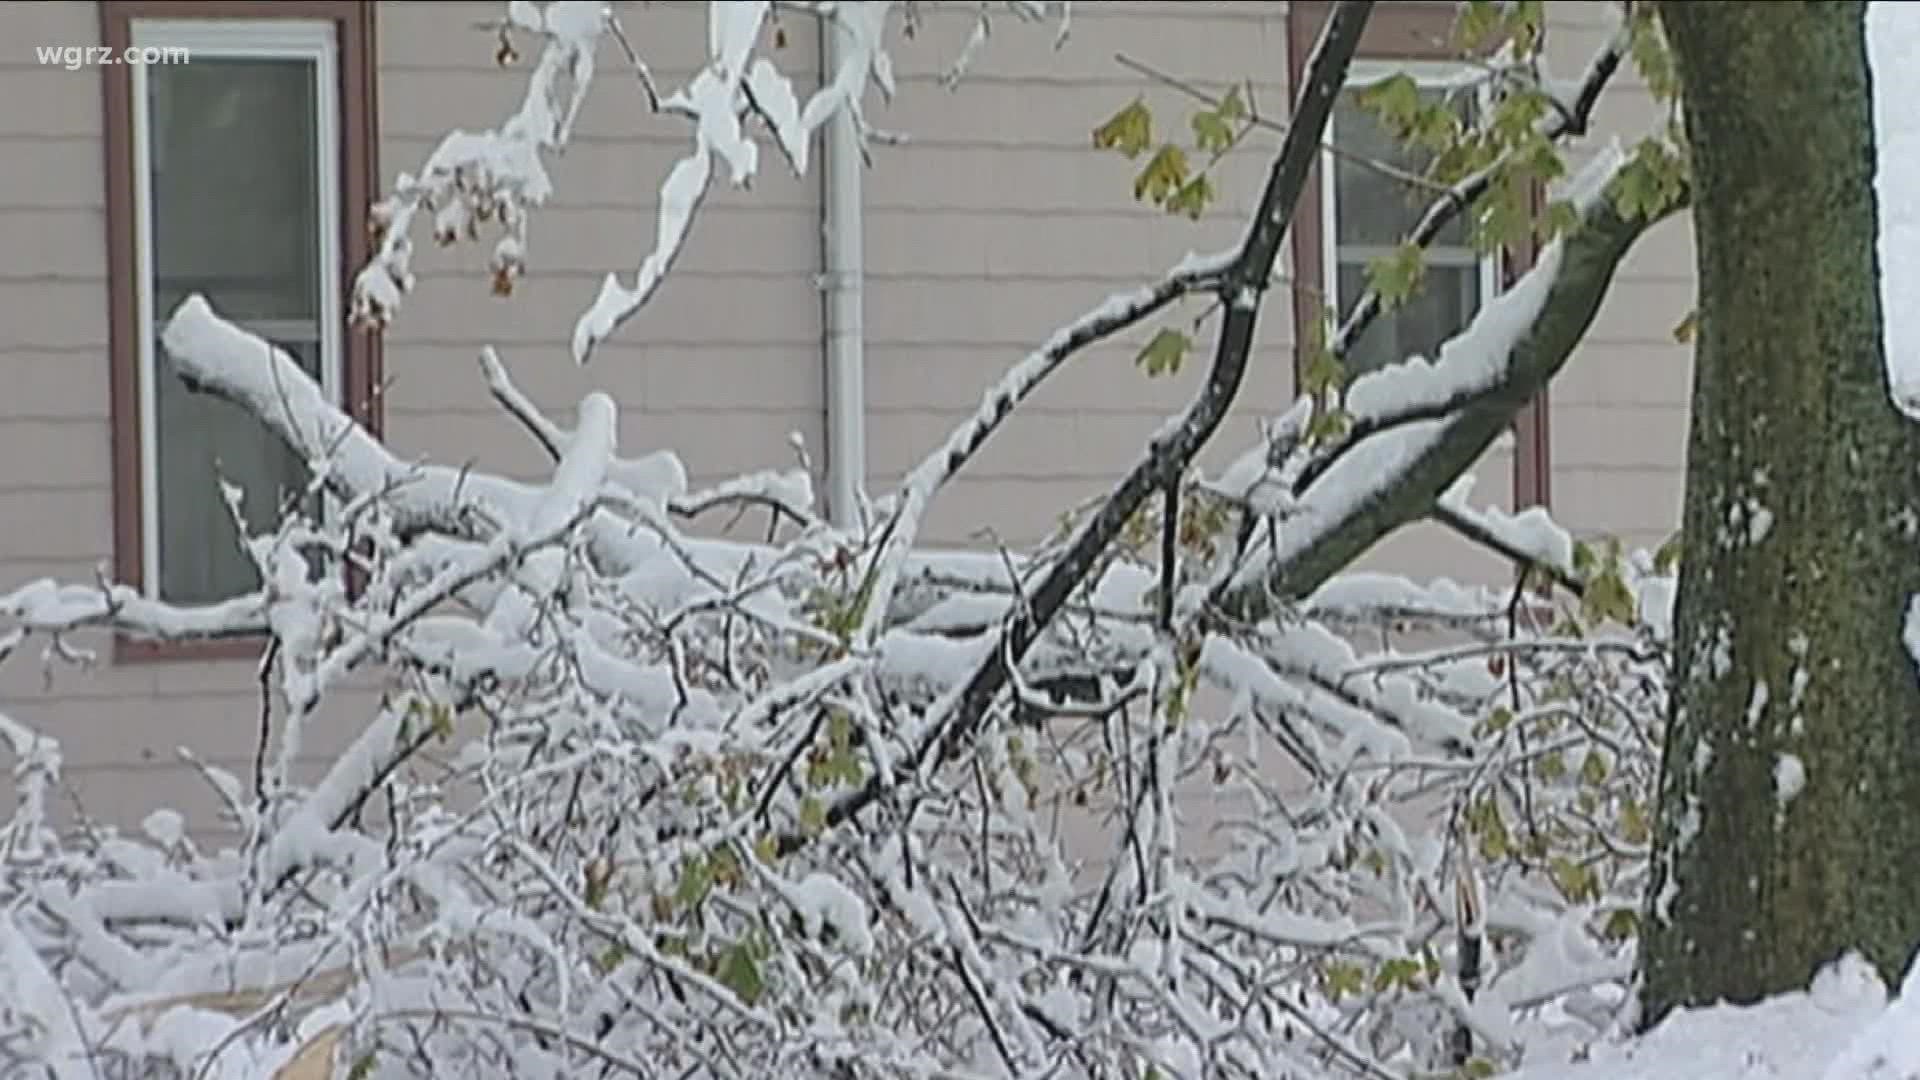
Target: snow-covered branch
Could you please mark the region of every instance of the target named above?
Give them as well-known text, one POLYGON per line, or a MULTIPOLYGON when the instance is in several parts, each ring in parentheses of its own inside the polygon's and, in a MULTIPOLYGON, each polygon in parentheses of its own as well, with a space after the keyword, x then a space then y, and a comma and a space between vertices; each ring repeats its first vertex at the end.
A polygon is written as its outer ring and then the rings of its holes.
MULTIPOLYGON (((1589 61, 1583 76, 1572 95, 1551 94, 1553 109, 1537 123, 1538 129, 1548 142, 1587 134, 1593 113, 1606 87, 1624 59, 1630 44, 1630 27, 1625 18, 1599 51, 1589 61)), ((1434 199, 1401 243, 1424 249, 1487 193, 1494 180, 1511 165, 1515 152, 1508 151, 1492 162, 1458 181, 1434 199)), ((1382 295, 1370 284, 1342 321, 1327 347, 1336 359, 1345 359, 1354 345, 1383 311, 1382 295)))
MULTIPOLYGON (((1525 1041, 1539 1005, 1590 1017, 1595 994, 1616 989, 1645 877, 1644 798, 1658 761, 1670 577, 1643 556, 1608 553, 1606 605, 1335 570, 1397 523, 1436 514, 1506 553, 1569 575, 1580 568, 1546 514, 1472 510, 1452 481, 1567 353, 1637 225, 1587 199, 1583 225, 1438 358, 1358 381, 1348 397, 1361 434, 1330 452, 1307 438, 1311 401, 1296 406, 1229 478, 1206 482, 1191 465, 1237 399, 1277 250, 1369 4, 1348 0, 1330 20, 1241 243, 1095 306, 1012 367, 859 530, 819 522, 806 470, 771 464, 694 493, 670 451, 620 457, 616 401, 588 392, 572 418, 546 416, 488 349, 475 376, 553 467, 535 482, 400 459, 346 415, 293 359, 191 295, 169 317, 161 341, 190 388, 234 402, 305 459, 330 511, 293 510, 241 546, 263 589, 205 609, 158 604, 117 583, 31 585, 0 598, 13 635, 101 630, 171 638, 250 632, 266 637, 252 775, 191 758, 224 810, 218 821, 156 810, 132 827, 56 827, 60 735, 0 716, 0 742, 17 760, 17 806, 0 833, 0 1073, 199 1072, 207 1076, 667 1074, 701 1080, 747 1076, 1389 1076, 1450 1066, 1456 1029, 1494 1057, 1525 1041), (1156 433, 1115 488, 1028 551, 929 551, 918 534, 931 502, 1044 381, 1081 350, 1196 292, 1223 300, 1214 360, 1199 395, 1156 433), (722 506, 769 508, 779 526, 755 544, 685 535, 682 519, 722 506), (353 671, 379 680, 380 698, 310 779, 311 725, 355 722, 338 691, 353 671)), ((798 170, 818 121, 859 104, 867 84, 893 89, 880 34, 892 4, 722 3, 710 5, 706 67, 658 108, 694 125, 694 151, 668 178, 751 177, 758 156, 744 125, 763 123, 798 170), (793 11, 860 39, 806 106, 753 51, 777 12, 793 11)), ((449 140, 386 204, 391 229, 358 294, 364 317, 391 314, 406 275, 408 217, 429 210, 467 230, 484 206, 518 244, 593 68, 594 41, 628 37, 600 5, 511 3, 501 30, 544 36, 526 106, 496 133, 449 140)), ((637 279, 586 333, 589 345, 635 310, 690 234, 687 215, 664 223, 637 279)), ((1021 0, 1022 20, 1065 9, 1021 0)))
POLYGON ((1537 264, 1514 287, 1488 303, 1465 330, 1442 345, 1437 363, 1416 359, 1362 376, 1348 389, 1348 408, 1358 418, 1406 415, 1430 404, 1467 400, 1463 407, 1426 419, 1379 428, 1370 437, 1339 443, 1327 464, 1312 471, 1287 469, 1292 489, 1284 528, 1256 540, 1234 573, 1216 592, 1214 599, 1237 618, 1255 620, 1271 610, 1274 598, 1304 597, 1389 532, 1432 513, 1440 498, 1565 364, 1591 324, 1616 268, 1634 241, 1659 220, 1622 214, 1611 195, 1611 184, 1623 157, 1617 148, 1596 157, 1570 187, 1579 215, 1577 226, 1551 243, 1537 264))
MULTIPOLYGON (((1228 313, 1219 334, 1214 363, 1197 400, 1181 415, 1170 419, 1153 441, 1146 454, 1078 532, 1069 548, 1050 566, 1027 602, 1014 609, 962 689, 942 702, 904 767, 915 772, 928 762, 943 763, 976 733, 1009 677, 1010 664, 1018 664, 1071 594, 1082 586, 1100 558, 1151 493, 1177 481, 1210 438, 1236 398, 1246 370, 1261 302, 1288 222, 1292 219, 1314 154, 1373 4, 1368 0, 1343 0, 1334 10, 1313 53, 1295 106, 1293 127, 1275 159, 1244 236, 1218 283, 1228 313)), ((867 785, 834 806, 828 820, 838 823, 858 813, 892 786, 893 778, 876 774, 867 785)), ((884 602, 890 582, 880 575, 875 597, 884 602)), ((908 502, 909 515, 919 509, 908 502)))

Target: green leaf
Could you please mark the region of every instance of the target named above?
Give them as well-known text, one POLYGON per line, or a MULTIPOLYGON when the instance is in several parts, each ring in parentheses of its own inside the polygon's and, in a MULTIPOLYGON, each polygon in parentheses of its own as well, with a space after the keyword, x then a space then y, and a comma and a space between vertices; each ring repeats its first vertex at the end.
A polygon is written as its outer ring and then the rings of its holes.
POLYGON ((1544 239, 1550 240, 1559 236, 1571 233, 1578 227, 1580 219, 1578 211, 1570 202, 1563 200, 1555 200, 1546 207, 1544 219, 1544 239))
POLYGON ((1621 941, 1637 936, 1639 929, 1639 915, 1633 908, 1617 908, 1610 912, 1603 925, 1603 935, 1612 940, 1621 941))
POLYGON ((1644 808, 1638 800, 1628 799, 1622 808, 1620 820, 1621 836, 1630 843, 1638 845, 1647 843, 1651 836, 1651 827, 1644 808))
POLYGON ((1423 969, 1418 959, 1407 957, 1386 959, 1375 973, 1373 988, 1376 993, 1395 987, 1414 989, 1423 969))
POLYGON ((1307 428, 1307 437, 1310 442, 1318 443, 1338 439, 1346 434, 1351 424, 1351 416, 1343 408, 1323 406, 1317 409, 1307 428))
POLYGON ((825 828, 827 817, 825 804, 818 797, 809 795, 801 800, 799 808, 800 823, 803 833, 809 836, 815 835, 825 828))
POLYGON ((1470 0, 1462 5, 1453 32, 1454 41, 1464 52, 1473 52, 1492 41, 1495 35, 1504 31, 1504 22, 1499 4, 1492 0, 1470 0))
POLYGON ((1689 310, 1688 314, 1674 328, 1672 332, 1673 339, 1678 343, 1689 343, 1693 341, 1696 334, 1698 322, 1698 308, 1689 310))
POLYGON ((1170 142, 1160 147, 1136 178, 1134 188, 1135 199, 1145 199, 1157 205, 1163 204, 1188 181, 1190 173, 1185 151, 1170 142))
POLYGON ((1093 145, 1099 149, 1114 149, 1131 160, 1143 152, 1152 144, 1152 116, 1143 98, 1136 98, 1092 132, 1093 145))
POLYGON ((1345 381, 1345 367, 1326 345, 1333 313, 1326 309, 1321 317, 1308 325, 1301 346, 1304 355, 1301 367, 1301 390, 1317 398, 1344 387, 1345 381))
POLYGON ((739 942, 725 949, 720 955, 714 974, 716 979, 749 1006, 757 1004, 764 991, 764 984, 756 951, 749 942, 739 942))
POLYGON ((1610 767, 1600 751, 1595 749, 1589 751, 1582 763, 1580 775, 1583 782, 1594 787, 1602 786, 1610 774, 1610 767))
POLYGON ((820 774, 825 784, 839 784, 849 786, 857 786, 865 780, 864 770, 856 753, 849 746, 831 750, 821 767, 820 774))
POLYGON ((1576 541, 1573 548, 1572 561, 1574 570, 1577 575, 1584 577, 1592 573, 1596 567, 1597 557, 1591 545, 1584 541, 1576 541))
POLYGON ((1424 104, 1416 79, 1404 72, 1400 72, 1362 87, 1355 92, 1355 101, 1362 108, 1378 117, 1389 129, 1404 134, 1414 125, 1424 104))
POLYGON ((680 876, 676 884, 675 901, 684 908, 697 907, 710 892, 713 882, 711 870, 706 859, 697 854, 683 860, 680 876))
POLYGON ((1229 123, 1247 118, 1250 114, 1239 86, 1233 86, 1222 98, 1214 110, 1220 119, 1229 123))
POLYGON ((377 1055, 375 1050, 368 1050, 355 1060, 347 1074, 347 1080, 368 1080, 372 1075, 377 1063, 377 1055))
POLYGON ((1150 378, 1178 372, 1192 343, 1186 334, 1174 329, 1164 327, 1159 329, 1137 356, 1135 362, 1150 378))
POLYGON ((1364 972, 1358 965, 1346 962, 1334 962, 1327 965, 1324 972, 1325 991, 1329 999, 1336 1002, 1344 997, 1359 994, 1364 990, 1366 984, 1364 972))
POLYGON ((1230 122, 1216 110, 1204 110, 1194 113, 1189 121, 1194 135, 1196 148, 1204 152, 1216 154, 1223 153, 1231 147, 1235 139, 1235 132, 1230 122))
POLYGON ((1474 810, 1470 812, 1470 829, 1478 837, 1480 853, 1484 860, 1493 861, 1503 858, 1512 850, 1509 832, 1496 802, 1490 796, 1476 805, 1474 810))
POLYGON ((1425 266, 1423 249, 1418 245, 1413 243, 1402 243, 1392 254, 1375 259, 1367 266, 1371 286, 1380 294, 1383 310, 1391 311, 1400 306, 1418 287, 1423 277, 1425 266))
POLYGON ((1668 574, 1673 572, 1683 554, 1683 533, 1677 530, 1660 545, 1654 555, 1654 567, 1657 573, 1668 574))
POLYGON ((603 976, 608 975, 615 971, 628 956, 628 951, 623 943, 616 941, 594 959, 593 963, 598 972, 603 976))
POLYGON ((1686 193, 1687 167, 1685 160, 1672 146, 1653 138, 1644 138, 1636 147, 1634 153, 1618 172, 1611 185, 1615 207, 1624 217, 1652 220, 1674 205, 1686 193))
POLYGON ((1583 590, 1581 601, 1582 615, 1590 622, 1612 621, 1624 626, 1634 626, 1637 621, 1637 610, 1633 596, 1616 569, 1611 565, 1607 569, 1590 577, 1583 590))
POLYGON ((1629 51, 1634 64, 1656 101, 1670 101, 1678 94, 1680 87, 1677 70, 1662 28, 1651 5, 1637 5, 1629 26, 1629 51))
POLYGON ((1475 1057, 1468 1060, 1464 1065, 1460 1066, 1459 1073, 1466 1080, 1486 1080, 1497 1074, 1497 1067, 1493 1061, 1483 1057, 1475 1057))
POLYGON ((1597 899, 1599 890, 1598 882, 1590 868, 1557 854, 1549 860, 1549 872, 1555 883, 1567 900, 1572 903, 1582 903, 1597 899))
POLYGON ((1170 213, 1184 213, 1192 220, 1198 221, 1215 198, 1216 193, 1211 180, 1207 174, 1201 173, 1190 179, 1164 201, 1164 208, 1170 213))

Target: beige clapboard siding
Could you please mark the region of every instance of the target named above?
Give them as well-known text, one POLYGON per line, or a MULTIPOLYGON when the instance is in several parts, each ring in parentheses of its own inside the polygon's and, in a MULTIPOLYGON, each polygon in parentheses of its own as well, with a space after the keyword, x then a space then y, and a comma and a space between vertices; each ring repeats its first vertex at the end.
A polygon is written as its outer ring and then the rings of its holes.
MULTIPOLYGON (((938 81, 971 26, 965 10, 933 17, 918 40, 896 44, 900 97, 871 118, 914 141, 878 149, 867 177, 869 483, 881 491, 976 407, 983 387, 1069 317, 1164 270, 1187 251, 1216 249, 1234 240, 1274 142, 1259 135, 1221 171, 1219 207, 1198 224, 1135 205, 1126 161, 1089 149, 1090 128, 1142 91, 1167 124, 1182 125, 1190 106, 1175 93, 1144 86, 1112 60, 1122 52, 1171 72, 1251 78, 1270 111, 1285 100, 1283 3, 1151 2, 1077 4, 1071 41, 1056 53, 1050 29, 1000 16, 966 83, 951 93, 938 81)), ((535 401, 564 416, 588 389, 606 389, 622 404, 622 447, 679 449, 696 481, 790 460, 790 430, 824 456, 818 174, 794 179, 771 152, 754 191, 715 190, 678 268, 657 299, 582 372, 565 357, 564 339, 608 269, 629 274, 651 242, 657 183, 688 143, 684 121, 648 114, 620 63, 609 54, 571 151, 553 166, 557 197, 533 224, 529 277, 510 304, 487 296, 483 246, 419 252, 420 286, 387 339, 388 432, 399 451, 537 478, 546 466, 529 441, 495 413, 474 367, 480 346, 494 343, 535 401)), ((29 47, 100 40, 93 1, 0 4, 0 135, 0 421, 0 585, 40 575, 84 581, 111 552, 107 416, 104 190, 99 71, 40 68, 29 47)), ((1686 352, 1666 335, 1690 302, 1691 250, 1684 221, 1643 240, 1555 394, 1554 485, 1559 512, 1575 527, 1660 536, 1676 514, 1680 460, 1673 409, 1685 407, 1686 352)), ((50 691, 29 656, 0 668, 0 709, 61 736, 88 808, 122 822, 159 801, 208 810, 204 789, 171 756, 180 743, 242 768, 259 722, 251 665, 235 661, 113 666, 60 674, 50 691)), ((1066 503, 1102 491, 1198 384, 1204 355, 1176 377, 1149 381, 1132 367, 1144 330, 1079 357, 1038 394, 931 511, 928 538, 957 543, 986 530, 1013 542, 1038 536, 1066 503)), ((471 24, 499 16, 499 3, 380 3, 378 26, 381 183, 420 165, 444 130, 492 126, 520 98, 526 69, 497 70, 490 35, 471 24)), ((1291 317, 1280 301, 1264 317, 1242 405, 1206 460, 1215 465, 1249 443, 1256 418, 1283 410, 1291 396, 1291 317)), ((664 83, 682 79, 705 47, 702 4, 620 4, 629 29, 664 83)), ((1427 527, 1387 540, 1365 565, 1500 581, 1500 564, 1427 527)), ((1574 72, 1600 40, 1599 4, 1554 0, 1548 14, 1556 72, 1574 72)), ((370 702, 364 691, 336 701, 306 741, 313 758, 350 738, 370 702)), ((791 19, 781 63, 804 89, 816 78, 817 40, 807 20, 791 19)), ((1498 447, 1478 471, 1477 502, 1509 503, 1512 455, 1498 447)), ((1656 113, 1642 88, 1602 107, 1602 128, 1630 131, 1656 113)))
MULTIPOLYGON (((1578 534, 1615 533, 1631 545, 1655 546, 1678 526, 1685 454, 1686 410, 1691 381, 1690 348, 1673 340, 1672 331, 1694 304, 1691 221, 1683 215, 1662 223, 1640 240, 1625 260, 1588 336, 1554 385, 1551 427, 1554 506, 1559 519, 1578 534)), ((1605 40, 1610 16, 1606 5, 1569 1, 1549 4, 1549 52, 1554 70, 1570 77, 1605 40)), ((1622 66, 1596 113, 1593 141, 1618 136, 1627 142, 1658 125, 1664 116, 1630 62, 1622 66)))

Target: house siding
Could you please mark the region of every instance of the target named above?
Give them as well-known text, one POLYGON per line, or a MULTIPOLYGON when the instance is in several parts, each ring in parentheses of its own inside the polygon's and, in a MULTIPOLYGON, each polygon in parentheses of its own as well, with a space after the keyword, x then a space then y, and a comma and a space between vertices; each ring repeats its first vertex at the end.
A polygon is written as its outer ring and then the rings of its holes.
MULTIPOLYGON (((1277 113, 1286 97, 1284 4, 1193 2, 1076 4, 1071 42, 1056 52, 1050 30, 1001 16, 963 86, 951 94, 939 81, 971 27, 964 9, 934 13, 916 40, 895 45, 899 97, 870 118, 912 141, 879 149, 865 179, 868 487, 882 492, 976 407, 987 384, 1072 316, 1165 270, 1184 253, 1229 245, 1257 194, 1272 137, 1261 133, 1222 166, 1219 205, 1196 223, 1135 204, 1129 162, 1089 148, 1088 131, 1136 94, 1144 94, 1167 128, 1182 127, 1191 103, 1117 66, 1116 52, 1183 74, 1195 67, 1253 81, 1261 105, 1277 113)), ((492 343, 534 401, 563 416, 590 389, 609 391, 622 405, 620 443, 628 452, 674 447, 696 483, 790 460, 789 431, 825 458, 818 172, 794 179, 771 152, 751 192, 715 188, 675 271, 652 303, 580 370, 565 355, 573 321, 610 269, 628 275, 651 244, 656 186, 689 141, 684 121, 648 114, 620 61, 606 55, 568 152, 551 166, 557 197, 533 219, 528 275, 510 302, 488 296, 484 243, 417 253, 418 284, 385 339, 385 430, 395 452, 537 478, 549 465, 489 400, 474 361, 492 343)), ((108 411, 105 191, 100 72, 37 66, 31 46, 100 41, 96 3, 0 4, 0 117, 0 217, 0 589, 40 575, 85 582, 113 554, 108 411)), ((1691 298, 1687 226, 1669 222, 1630 259, 1591 337, 1553 391, 1554 508, 1576 528, 1624 530, 1641 543, 1659 539, 1676 519, 1687 356, 1669 335, 1691 298)), ((63 740, 69 776, 90 813, 125 823, 158 802, 198 815, 214 809, 209 791, 174 754, 179 745, 246 775, 260 722, 257 677, 248 661, 112 662, 86 672, 57 667, 50 685, 27 655, 0 666, 0 709, 63 740)), ((1208 358, 1199 352, 1177 376, 1149 380, 1132 363, 1151 326, 1074 358, 996 437, 929 514, 930 542, 1031 541, 1053 527, 1061 508, 1104 490, 1196 389, 1208 358)), ((497 124, 525 92, 525 65, 497 70, 490 35, 472 25, 499 17, 498 3, 386 3, 377 12, 381 184, 420 165, 444 131, 497 124)), ((1204 460, 1215 467, 1250 444, 1258 419, 1284 411, 1292 395, 1292 320, 1277 289, 1262 323, 1242 402, 1204 460)), ((705 47, 701 4, 618 5, 663 86, 679 85, 705 47)), ((1365 563, 1429 575, 1500 581, 1503 565, 1431 526, 1386 541, 1365 563)), ((1550 3, 1555 70, 1575 71, 1603 33, 1594 4, 1550 3)), ((377 687, 371 676, 332 704, 306 739, 309 768, 354 735, 377 687)), ((817 38, 808 20, 789 18, 781 64, 801 87, 817 80, 817 38)), ((1497 447, 1477 471, 1476 502, 1511 504, 1511 448, 1497 447)), ((1635 131, 1653 105, 1629 86, 1626 104, 1603 109, 1603 125, 1635 131)))
MULTIPOLYGON (((1621 266, 1588 334, 1552 387, 1550 421, 1553 510, 1557 519, 1578 536, 1615 535, 1631 547, 1656 548, 1679 526, 1691 381, 1691 347, 1675 340, 1674 331, 1695 304, 1691 215, 1679 214, 1658 225, 1638 240, 1621 266)), ((1576 76, 1606 40, 1612 16, 1605 5, 1578 0, 1548 3, 1547 51, 1551 69, 1565 79, 1576 76)), ((1596 109, 1589 148, 1617 135, 1626 146, 1661 124, 1665 114, 1630 61, 1621 66, 1596 109)))

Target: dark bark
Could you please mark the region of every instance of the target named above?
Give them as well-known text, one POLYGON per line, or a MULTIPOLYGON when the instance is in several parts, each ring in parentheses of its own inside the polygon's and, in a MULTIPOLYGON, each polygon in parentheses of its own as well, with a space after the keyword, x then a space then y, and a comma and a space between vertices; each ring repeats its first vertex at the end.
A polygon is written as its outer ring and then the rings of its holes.
MULTIPOLYGON (((1305 597, 1395 530, 1433 515, 1438 498, 1511 426, 1514 416, 1561 370, 1591 325, 1619 264, 1635 241, 1658 220, 1621 215, 1608 195, 1587 210, 1578 228, 1567 236, 1565 257, 1541 310, 1516 345, 1502 379, 1452 412, 1430 446, 1371 497, 1312 524, 1290 523, 1293 530, 1311 527, 1315 532, 1288 557, 1265 564, 1262 576, 1225 589, 1214 600, 1234 620, 1254 622, 1271 615, 1274 601, 1305 597)), ((1320 497, 1324 466, 1296 482, 1295 495, 1309 501, 1320 497)), ((1349 452, 1357 443, 1342 443, 1333 454, 1349 452)))
POLYGON ((1818 967, 1856 948, 1896 985, 1920 939, 1920 688, 1901 636, 1907 607, 1920 582, 1914 539, 1920 506, 1920 430, 1890 404, 1884 372, 1865 3, 1665 3, 1661 14, 1680 69, 1692 153, 1700 310, 1687 475, 1686 542, 1678 602, 1677 657, 1642 957, 1644 1024, 1680 1005, 1745 1001, 1803 986, 1818 967), (1799 763, 1805 787, 1787 801, 1776 790, 1799 763))
MULTIPOLYGON (((1290 129, 1272 166, 1241 246, 1219 289, 1225 312, 1207 382, 1177 423, 1153 441, 1143 459, 1127 474, 1007 623, 996 634, 996 645, 971 675, 952 710, 910 756, 901 771, 910 776, 928 756, 941 763, 976 734, 993 702, 1009 681, 1011 664, 1017 665, 1146 499, 1178 478, 1208 442, 1234 402, 1245 374, 1259 315, 1287 225, 1291 221, 1374 0, 1341 0, 1328 20, 1297 93, 1290 129)), ((891 787, 893 778, 877 774, 828 809, 827 824, 834 827, 859 814, 891 787)), ((782 854, 807 843, 801 834, 786 834, 778 843, 782 854)))

